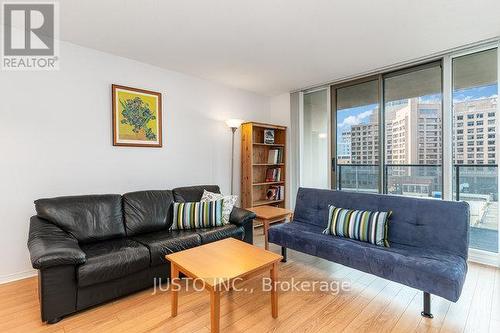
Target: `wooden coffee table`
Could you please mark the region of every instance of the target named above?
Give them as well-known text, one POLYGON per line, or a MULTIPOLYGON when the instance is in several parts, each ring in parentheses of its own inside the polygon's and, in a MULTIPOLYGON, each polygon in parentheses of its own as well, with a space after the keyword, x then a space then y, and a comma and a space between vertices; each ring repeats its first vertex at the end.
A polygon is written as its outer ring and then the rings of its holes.
POLYGON ((267 250, 269 249, 268 238, 268 232, 270 224, 282 221, 288 218, 290 222, 293 218, 293 212, 290 210, 282 208, 271 206, 265 205, 249 208, 247 209, 253 212, 257 215, 256 219, 253 221, 261 222, 263 226, 263 230, 265 238, 265 249, 267 250))
MULTIPOLYGON (((276 286, 278 271, 278 263, 282 258, 282 256, 262 249, 239 240, 229 238, 164 256, 171 262, 171 281, 177 281, 180 272, 197 281, 198 287, 201 279, 205 288, 210 294, 211 332, 219 332, 220 310, 220 296, 222 287, 228 285, 236 279, 249 277, 269 270, 272 284, 271 295, 271 307, 273 319, 278 317, 278 298, 276 286)), ((173 318, 177 315, 178 303, 178 293, 177 288, 171 288, 172 295, 171 314, 173 318)))

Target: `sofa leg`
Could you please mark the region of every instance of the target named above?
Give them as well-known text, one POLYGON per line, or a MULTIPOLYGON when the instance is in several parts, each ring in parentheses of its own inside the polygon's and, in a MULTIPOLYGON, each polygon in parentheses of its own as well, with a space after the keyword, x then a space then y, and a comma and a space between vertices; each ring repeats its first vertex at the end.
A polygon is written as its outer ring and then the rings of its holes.
POLYGON ((287 262, 287 249, 286 247, 282 247, 281 250, 281 251, 283 258, 281 261, 282 262, 287 262))
POLYGON ((422 316, 428 318, 433 318, 433 316, 431 312, 431 295, 427 292, 423 292, 423 310, 421 313, 422 316))
POLYGON ((62 318, 61 317, 57 317, 49 320, 47 320, 47 324, 55 324, 59 322, 62 318))

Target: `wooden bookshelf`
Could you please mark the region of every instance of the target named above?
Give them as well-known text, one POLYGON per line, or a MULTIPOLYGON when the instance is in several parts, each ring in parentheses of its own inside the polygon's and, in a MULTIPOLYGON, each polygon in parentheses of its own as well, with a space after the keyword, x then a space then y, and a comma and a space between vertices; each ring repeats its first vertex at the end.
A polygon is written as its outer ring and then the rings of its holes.
POLYGON ((273 205, 278 204, 284 201, 285 200, 262 200, 258 201, 254 201, 253 206, 254 204, 254 207, 265 205, 273 205))
POLYGON ((274 144, 258 143, 253 143, 253 145, 258 146, 262 146, 277 147, 283 147, 286 145, 282 144, 274 144))
POLYGON ((282 166, 285 164, 283 163, 255 163, 252 165, 257 166, 282 166))
POLYGON ((243 207, 248 208, 266 205, 271 205, 284 208, 286 200, 286 155, 287 141, 286 143, 287 128, 284 126, 252 122, 242 123, 241 160, 241 198, 243 207), (270 200, 266 198, 266 194, 271 186, 281 187, 282 196, 270 200), (277 169, 280 168, 280 177, 271 181, 266 181, 266 176, 269 169, 277 169), (274 143, 264 143, 264 130, 269 129, 274 130, 274 143), (279 150, 279 159, 270 164, 268 159, 270 150, 279 150))
POLYGON ((284 181, 265 181, 267 182, 254 183, 251 185, 255 186, 272 185, 283 184, 286 182, 284 181))

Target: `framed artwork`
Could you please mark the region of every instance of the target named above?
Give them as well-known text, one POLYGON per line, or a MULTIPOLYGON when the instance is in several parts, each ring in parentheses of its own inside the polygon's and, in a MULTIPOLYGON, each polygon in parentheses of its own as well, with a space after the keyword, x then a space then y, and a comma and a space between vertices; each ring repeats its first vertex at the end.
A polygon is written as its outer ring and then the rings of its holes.
POLYGON ((112 84, 112 106, 113 128, 113 145, 118 146, 141 147, 162 147, 162 97, 161 93, 140 89, 117 85, 112 84))

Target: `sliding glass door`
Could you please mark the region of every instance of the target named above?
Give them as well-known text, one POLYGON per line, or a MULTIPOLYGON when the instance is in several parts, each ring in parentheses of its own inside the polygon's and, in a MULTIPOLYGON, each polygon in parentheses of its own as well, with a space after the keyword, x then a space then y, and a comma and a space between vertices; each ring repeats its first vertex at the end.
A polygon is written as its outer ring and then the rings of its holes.
POLYGON ((378 193, 380 187, 379 166, 379 111, 378 102, 379 98, 378 79, 374 79, 351 85, 332 88, 332 94, 336 111, 333 118, 333 128, 335 129, 333 151, 332 156, 336 157, 336 168, 334 164, 334 186, 339 189, 378 193))
POLYGON ((335 125, 331 127, 336 131, 332 135, 337 140, 332 154, 337 159, 335 189, 394 194, 412 196, 441 198, 442 194, 442 75, 441 62, 432 63, 382 75, 370 79, 341 86, 332 87, 335 125), (381 85, 383 89, 383 101, 380 92, 381 85), (383 103, 383 112, 379 112, 381 103, 383 103), (383 141, 383 149, 378 148, 383 141), (381 122, 379 114, 384 115, 381 122))
POLYGON ((389 74, 384 76, 384 113, 385 135, 385 193, 409 196, 441 198, 442 194, 442 90, 442 76, 441 61, 389 74))
POLYGON ((470 247, 491 252, 498 252, 498 139, 497 135, 498 123, 498 71, 497 67, 498 59, 497 48, 456 57, 452 60, 453 88, 453 164, 453 189, 454 199, 467 201, 470 205, 471 221, 470 247))

